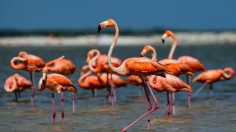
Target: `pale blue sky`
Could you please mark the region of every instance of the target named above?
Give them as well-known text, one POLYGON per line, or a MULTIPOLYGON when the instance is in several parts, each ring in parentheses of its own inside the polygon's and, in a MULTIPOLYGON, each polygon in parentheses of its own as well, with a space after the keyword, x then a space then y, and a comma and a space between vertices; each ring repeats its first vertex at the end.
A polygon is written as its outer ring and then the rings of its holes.
POLYGON ((134 1, 126 0, 0 0, 0 29, 7 29, 30 30, 44 29, 48 30, 55 29, 70 29, 97 28, 98 23, 112 17, 118 24, 121 29, 127 28, 132 29, 150 29, 155 27, 159 27, 179 29, 236 29, 236 0, 161 0, 132 0, 134 1))

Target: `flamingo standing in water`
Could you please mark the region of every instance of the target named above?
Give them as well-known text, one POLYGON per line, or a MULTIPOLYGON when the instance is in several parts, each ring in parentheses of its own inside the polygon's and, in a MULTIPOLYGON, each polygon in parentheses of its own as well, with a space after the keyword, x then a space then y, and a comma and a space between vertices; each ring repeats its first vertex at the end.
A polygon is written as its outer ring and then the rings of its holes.
POLYGON ((208 70, 203 72, 197 76, 191 81, 194 82, 200 82, 204 84, 194 93, 193 98, 195 98, 198 94, 199 93, 203 90, 203 89, 208 83, 210 86, 210 97, 212 97, 213 83, 220 81, 223 81, 228 80, 232 78, 233 78, 234 74, 234 70, 230 67, 225 67, 227 68, 222 69, 224 70, 220 69, 208 70))
MULTIPOLYGON (((153 75, 152 74, 149 78, 149 83, 151 87, 159 92, 165 92, 163 91, 167 92, 167 96, 168 94, 169 93, 173 93, 177 92, 184 91, 192 92, 192 90, 190 86, 185 83, 179 78, 173 75, 167 74, 166 73, 166 78, 161 77, 153 75)), ((172 113, 170 108, 172 107, 169 106, 170 104, 169 100, 167 98, 168 104, 168 115, 170 115, 172 113)))
MULTIPOLYGON (((116 101, 116 96, 115 91, 113 87, 110 88, 109 82, 112 82, 112 77, 110 81, 109 79, 109 75, 108 74, 114 74, 114 72, 108 67, 107 60, 107 55, 101 55, 99 50, 95 49, 91 49, 87 54, 87 62, 91 71, 95 73, 100 81, 101 81, 99 74, 102 72, 103 72, 107 73, 107 95, 108 101, 111 96, 112 103, 113 105, 116 101)), ((112 65, 116 67, 120 65, 123 62, 119 59, 114 57, 111 58, 112 64, 112 65)), ((113 85, 115 84, 111 84, 111 86, 113 85)))
POLYGON ((97 89, 101 89, 105 87, 106 85, 103 84, 103 80, 101 81, 99 80, 97 76, 91 75, 92 73, 93 72, 87 69, 89 68, 88 65, 86 65, 82 67, 81 70, 81 75, 78 80, 78 85, 82 88, 88 90, 92 90, 92 93, 93 97, 96 97, 96 93, 97 89))
MULTIPOLYGON (((201 63, 198 59, 188 56, 181 56, 183 57, 179 57, 177 61, 178 61, 186 65, 190 68, 192 73, 203 70, 203 72, 206 68, 201 63)), ((173 32, 169 30, 166 30, 162 37, 162 42, 164 43, 166 38, 171 37, 173 40, 173 42, 170 53, 169 54, 168 59, 172 59, 173 57, 173 55, 177 45, 177 39, 173 32)), ((193 75, 186 74, 188 86, 189 84, 191 87, 191 76, 193 75)), ((191 93, 189 92, 187 93, 188 99, 188 101, 187 106, 190 107, 191 102, 190 97, 191 93)))
MULTIPOLYGON (((94 97, 96 96, 96 91, 97 89, 101 89, 107 86, 107 75, 108 74, 104 73, 100 75, 100 73, 96 75, 100 76, 99 77, 91 75, 92 72, 91 71, 87 71, 88 67, 87 65, 86 65, 82 67, 81 70, 83 72, 79 79, 78 80, 78 85, 82 88, 87 89, 91 89, 94 97)), ((115 74, 111 74, 112 76, 112 78, 110 75, 109 79, 112 83, 110 84, 112 84, 114 88, 123 87, 121 86, 126 86, 126 81, 122 80, 121 77, 115 74), (110 78, 111 78, 113 79, 111 80, 110 78)))
MULTIPOLYGON (((77 71, 76 67, 73 63, 73 62, 67 59, 64 59, 64 56, 62 56, 58 58, 53 60, 46 63, 45 66, 42 71, 43 75, 43 79, 45 80, 46 75, 48 72, 48 71, 64 75, 68 75, 69 76, 76 72, 77 71)), ((75 111, 75 101, 74 92, 72 92, 72 96, 73 112, 75 111)))
POLYGON ((15 74, 11 76, 6 79, 4 86, 5 91, 8 92, 14 92, 15 94, 15 98, 17 102, 18 100, 18 95, 17 95, 18 93, 20 98, 20 92, 24 91, 24 90, 32 88, 32 84, 31 81, 28 80, 22 76, 19 75, 19 74, 15 74))
MULTIPOLYGON (((172 72, 172 74, 176 76, 181 76, 179 75, 183 74, 193 75, 193 73, 192 73, 190 68, 186 65, 173 59, 165 59, 160 61, 168 70, 172 72)), ((175 99, 174 92, 167 92, 168 113, 167 111, 168 115, 172 114, 175 115, 175 99), (173 110, 170 110, 171 104, 173 110)), ((156 54, 157 54, 155 49, 151 46, 149 45, 145 45, 142 50, 140 56, 143 57, 149 52, 151 51, 152 53, 152 57, 151 59, 155 61, 157 61, 156 54)))
POLYGON ((53 73, 55 74, 46 74, 44 79, 44 77, 42 77, 40 78, 38 86, 38 90, 41 91, 47 88, 52 92, 52 97, 53 115, 53 123, 55 123, 56 112, 54 100, 54 92, 58 92, 60 95, 61 111, 61 115, 63 123, 64 123, 64 107, 63 103, 64 101, 64 97, 63 92, 67 91, 77 93, 77 90, 73 83, 66 77, 60 74, 59 74, 53 73))
POLYGON ((37 56, 32 54, 28 54, 27 52, 22 51, 20 52, 19 53, 17 57, 13 57, 10 62, 12 68, 16 70, 25 70, 29 72, 30 74, 30 78, 32 83, 33 89, 32 87, 31 103, 32 107, 33 109, 34 99, 35 92, 34 83, 34 73, 36 72, 40 72, 45 65, 45 63, 43 59, 37 56))
MULTIPOLYGON (((119 31, 118 26, 114 20, 110 19, 107 20, 99 24, 98 28, 98 32, 100 32, 100 30, 105 28, 108 27, 114 27, 115 31, 115 35, 112 43, 109 50, 107 59, 109 68, 114 72, 120 75, 126 76, 133 75, 139 76, 143 81, 145 87, 144 88, 146 92, 145 93, 147 93, 147 90, 149 90, 152 96, 155 103, 155 107, 153 109, 148 95, 146 94, 146 95, 148 102, 149 106, 148 108, 148 112, 145 113, 132 123, 126 127, 121 131, 125 132, 126 131, 132 126, 140 120, 146 116, 150 115, 150 113, 151 113, 159 108, 159 105, 148 83, 148 81, 147 76, 152 75, 156 75, 165 76, 165 73, 169 73, 170 72, 166 70, 164 66, 150 59, 142 57, 134 57, 124 60, 120 66, 116 67, 113 66, 111 60, 112 53, 118 39, 119 33, 119 31)), ((148 130, 150 127, 150 118, 149 116, 148 125, 148 130)))

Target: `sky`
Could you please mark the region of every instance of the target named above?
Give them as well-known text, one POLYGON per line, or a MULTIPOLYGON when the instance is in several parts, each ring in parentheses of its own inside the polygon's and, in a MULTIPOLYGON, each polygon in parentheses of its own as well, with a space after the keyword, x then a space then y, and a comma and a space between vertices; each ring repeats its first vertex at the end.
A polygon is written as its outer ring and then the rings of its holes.
POLYGON ((231 30, 229 29, 236 30, 236 0, 131 0, 59 0, 0 0, 0 30, 7 29, 13 29, 25 31, 34 30, 53 30, 57 29, 76 30, 89 28, 91 29, 96 28, 99 23, 108 19, 114 19, 117 23, 120 29, 132 29, 136 30, 143 29, 151 29, 157 27, 172 29, 205 30, 209 29, 224 30, 224 29, 231 30))

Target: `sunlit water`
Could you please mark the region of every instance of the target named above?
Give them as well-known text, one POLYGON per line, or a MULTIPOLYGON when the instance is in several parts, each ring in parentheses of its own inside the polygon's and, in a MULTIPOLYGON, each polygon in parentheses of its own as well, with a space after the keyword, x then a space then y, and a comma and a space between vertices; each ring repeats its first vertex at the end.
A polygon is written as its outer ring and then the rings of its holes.
MULTIPOLYGON (((59 97, 56 93, 55 99, 57 110, 56 122, 53 126, 52 118, 51 94, 47 89, 42 92, 37 91, 35 98, 35 106, 32 110, 29 105, 31 90, 23 91, 18 102, 14 102, 14 93, 5 93, 3 87, 4 82, 7 77, 15 73, 21 74, 29 79, 29 74, 25 71, 16 71, 11 68, 9 63, 11 58, 17 55, 19 51, 26 51, 29 53, 35 54, 43 58, 47 61, 57 58, 62 55, 64 55, 75 63, 78 69, 86 63, 86 53, 93 48, 99 48, 103 54, 107 54, 109 47, 97 47, 92 47, 46 48, 10 48, 0 47, 0 60, 1 58, 0 74, 2 87, 0 91, 0 131, 15 131, 19 132, 26 131, 83 131, 120 131, 127 125, 133 121, 142 114, 147 111, 147 105, 143 90, 139 97, 139 88, 130 85, 125 88, 120 88, 116 90, 117 94, 117 103, 114 107, 106 103, 105 96, 106 89, 99 91, 96 98, 91 97, 91 92, 82 89, 78 87, 77 81, 81 72, 79 71, 70 77, 70 78, 78 88, 78 92, 75 103, 76 110, 73 114, 72 110, 71 93, 65 93, 65 122, 63 126, 60 115, 61 113, 59 97)), ((185 92, 176 94, 177 104, 176 116, 169 118, 167 116, 166 97, 166 93, 160 93, 154 92, 160 105, 159 109, 151 114, 151 132, 158 131, 215 131, 236 131, 236 79, 234 78, 228 81, 216 83, 213 90, 213 97, 209 98, 209 91, 208 87, 200 93, 198 97, 192 101, 191 108, 186 108, 186 102, 187 96, 185 92)), ((230 45, 218 45, 204 46, 178 46, 173 58, 183 55, 189 55, 198 58, 209 69, 215 69, 230 66, 236 69, 236 46, 230 45)), ((134 56, 138 56, 143 46, 131 47, 116 47, 113 56, 121 58, 123 60, 128 57, 134 56)), ((156 47, 158 59, 167 58, 170 47, 161 45, 156 47)), ((147 120, 145 117, 128 131, 138 131, 142 132, 147 130, 147 120)), ((193 92, 202 84, 192 84, 193 92)), ((36 86, 42 73, 36 73, 36 86)), ((185 76, 180 77, 185 81, 185 76)))

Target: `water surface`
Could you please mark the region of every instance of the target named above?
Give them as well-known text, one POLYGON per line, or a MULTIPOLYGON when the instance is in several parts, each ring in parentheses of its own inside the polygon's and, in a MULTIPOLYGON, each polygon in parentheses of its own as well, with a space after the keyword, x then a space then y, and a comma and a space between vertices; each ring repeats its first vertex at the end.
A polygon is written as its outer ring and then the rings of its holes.
MULTIPOLYGON (((101 47, 92 46, 88 47, 67 47, 55 48, 51 47, 47 48, 31 47, 32 48, 20 47, 14 47, 10 48, 0 47, 0 57, 1 61, 0 72, 1 70, 0 79, 2 86, 0 90, 0 118, 0 130, 3 131, 74 131, 110 131, 120 131, 127 125, 133 121, 142 114, 147 111, 147 105, 143 90, 140 97, 138 93, 140 88, 130 85, 125 88, 120 88, 116 90, 117 94, 117 103, 114 107, 106 103, 105 96, 106 89, 99 91, 96 98, 91 97, 91 92, 82 89, 78 87, 77 81, 80 75, 80 71, 71 76, 70 78, 78 88, 78 94, 76 94, 76 112, 72 113, 71 93, 65 93, 65 123, 63 126, 60 114, 60 108, 59 97, 56 93, 55 99, 57 111, 56 122, 54 126, 52 123, 52 117, 51 94, 47 89, 42 92, 37 91, 35 98, 35 108, 31 109, 29 105, 31 90, 23 92, 19 102, 14 102, 14 94, 10 93, 5 93, 3 87, 4 82, 7 77, 15 73, 19 73, 29 79, 29 74, 25 71, 15 71, 10 66, 10 59, 18 54, 19 51, 25 51, 29 53, 35 54, 43 58, 47 61, 57 58, 62 55, 74 62, 78 69, 86 63, 86 54, 90 49, 99 48, 103 54, 107 54, 109 47, 101 47)), ((159 109, 151 114, 151 132, 158 131, 212 131, 216 132, 221 131, 236 131, 235 121, 236 123, 236 78, 231 79, 231 80, 214 84, 213 98, 208 98, 209 92, 208 86, 198 97, 192 101, 191 108, 186 108, 186 101, 187 97, 185 92, 176 94, 177 106, 176 116, 168 119, 166 112, 166 94, 162 93, 154 92, 160 105, 159 109)), ((216 45, 204 46, 179 46, 174 55, 174 59, 182 55, 189 55, 197 58, 209 69, 215 69, 230 66, 236 69, 236 51, 235 53, 236 46, 232 45, 216 45)), ((123 60, 128 57, 134 56, 138 56, 143 46, 121 46, 115 48, 113 56, 121 58, 123 60)), ((161 45, 156 47, 158 59, 167 58, 170 47, 161 45)), ((130 129, 130 131, 146 131, 147 125, 146 117, 130 129)), ((193 84, 192 88, 194 92, 202 84, 193 84)), ((36 73, 36 85, 42 73, 36 73)), ((185 81, 185 76, 180 77, 185 81)))

